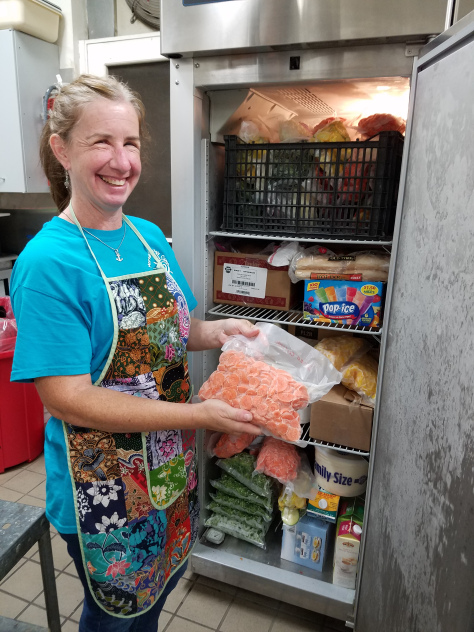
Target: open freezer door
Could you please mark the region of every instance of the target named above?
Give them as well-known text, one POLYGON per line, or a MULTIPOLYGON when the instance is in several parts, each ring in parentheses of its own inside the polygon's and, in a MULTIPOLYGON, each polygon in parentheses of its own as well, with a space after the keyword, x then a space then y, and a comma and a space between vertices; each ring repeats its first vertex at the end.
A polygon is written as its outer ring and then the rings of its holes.
POLYGON ((472 13, 426 48, 416 66, 414 101, 406 164, 406 179, 400 193, 401 205, 398 245, 384 332, 382 379, 378 397, 378 426, 372 462, 372 485, 356 606, 355 630, 362 632, 472 632, 474 628, 474 548, 473 529, 474 507, 474 332, 474 268, 472 255, 474 240, 474 163, 473 140, 474 118, 474 17, 472 13))

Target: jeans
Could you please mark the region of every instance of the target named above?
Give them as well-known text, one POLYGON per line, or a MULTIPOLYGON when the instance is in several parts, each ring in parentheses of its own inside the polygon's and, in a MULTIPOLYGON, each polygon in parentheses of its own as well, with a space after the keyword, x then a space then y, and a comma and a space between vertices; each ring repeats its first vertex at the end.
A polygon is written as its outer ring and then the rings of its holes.
POLYGON ((187 565, 187 561, 179 568, 169 580, 161 595, 152 608, 143 614, 129 619, 119 618, 109 614, 96 604, 90 592, 84 569, 79 541, 77 534, 59 534, 67 544, 67 549, 74 562, 85 592, 84 606, 79 625, 79 632, 158 632, 158 620, 167 598, 185 572, 187 565))

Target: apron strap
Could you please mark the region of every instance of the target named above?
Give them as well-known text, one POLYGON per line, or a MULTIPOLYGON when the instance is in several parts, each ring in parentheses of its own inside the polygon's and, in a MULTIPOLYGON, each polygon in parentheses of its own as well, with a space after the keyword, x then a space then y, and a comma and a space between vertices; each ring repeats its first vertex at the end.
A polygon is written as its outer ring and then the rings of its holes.
POLYGON ((161 271, 165 272, 163 265, 153 250, 146 241, 141 234, 136 228, 126 215, 122 214, 123 219, 140 240, 151 256, 155 261, 157 265, 156 271, 161 271))

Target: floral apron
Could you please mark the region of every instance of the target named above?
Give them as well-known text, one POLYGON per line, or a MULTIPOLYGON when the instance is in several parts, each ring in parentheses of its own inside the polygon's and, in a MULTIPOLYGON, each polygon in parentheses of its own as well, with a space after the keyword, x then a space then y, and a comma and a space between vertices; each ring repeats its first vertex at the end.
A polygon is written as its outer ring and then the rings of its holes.
MULTIPOLYGON (((166 430, 143 433, 110 433, 63 423, 76 507, 76 517, 86 575, 91 592, 98 604, 110 614, 126 618, 140 615, 153 606, 171 576, 184 562, 197 538, 199 509, 197 494, 195 431, 166 430)), ((95 386, 116 390, 133 396, 182 403, 190 401, 191 391, 186 352, 190 326, 189 312, 185 298, 175 281, 131 222, 123 215, 124 220, 142 242, 157 265, 156 270, 112 278, 105 276, 70 206, 69 211, 85 239, 105 282, 113 313, 114 337, 106 364, 95 386)))

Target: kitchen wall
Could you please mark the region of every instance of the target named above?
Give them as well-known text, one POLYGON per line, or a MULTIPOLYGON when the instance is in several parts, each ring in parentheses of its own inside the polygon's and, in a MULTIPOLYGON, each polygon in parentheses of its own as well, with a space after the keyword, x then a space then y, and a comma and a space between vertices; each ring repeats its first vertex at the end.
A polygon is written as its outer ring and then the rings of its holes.
MULTIPOLYGON (((63 81, 71 81, 79 72, 79 41, 89 39, 89 28, 87 12, 87 0, 55 0, 55 4, 61 8, 63 16, 60 22, 58 43, 60 59, 60 70, 63 81)), ((49 194, 45 193, 37 194, 0 193, 0 209, 4 210, 29 209, 50 209, 55 207, 49 194)), ((123 36, 154 32, 154 29, 137 20, 132 24, 130 20, 132 14, 126 0, 114 0, 115 8, 115 36, 123 36)), ((55 77, 51 77, 51 83, 55 83, 55 77)))
POLYGON ((121 36, 141 34, 156 31, 153 28, 143 23, 137 19, 133 24, 130 21, 132 14, 130 8, 125 0, 115 0, 116 26, 116 35, 121 36))

